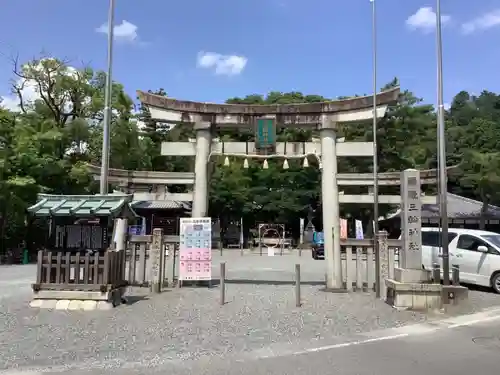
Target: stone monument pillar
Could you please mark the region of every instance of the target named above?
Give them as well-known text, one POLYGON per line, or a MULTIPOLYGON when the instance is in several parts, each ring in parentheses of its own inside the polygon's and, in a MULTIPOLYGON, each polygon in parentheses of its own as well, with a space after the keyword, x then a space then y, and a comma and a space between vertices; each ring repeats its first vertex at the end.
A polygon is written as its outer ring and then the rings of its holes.
POLYGON ((327 264, 326 277, 326 289, 341 289, 343 286, 341 269, 342 270, 340 243, 340 233, 339 202, 337 180, 337 171, 336 132, 335 125, 328 116, 323 116, 320 132, 321 144, 322 163, 323 167, 321 171, 322 183, 322 203, 324 242, 325 260, 327 264))
POLYGON ((421 219, 421 193, 420 174, 418 170, 413 169, 409 169, 401 172, 401 236, 403 245, 402 248, 400 267, 405 269, 422 270, 422 248, 421 219))
POLYGON ((208 165, 211 148, 211 143, 212 139, 211 134, 211 124, 208 122, 197 122, 194 126, 196 133, 196 143, 195 166, 195 177, 192 212, 192 217, 204 217, 207 215, 208 207, 208 165))
POLYGON ((150 264, 151 269, 150 274, 151 279, 150 288, 153 293, 161 293, 162 289, 163 277, 163 261, 164 257, 163 234, 163 229, 159 228, 153 228, 152 239, 150 250, 151 263, 150 264))
POLYGON ((382 287, 387 289, 382 291, 382 295, 387 296, 386 301, 398 309, 411 309, 422 310, 438 308, 441 306, 441 296, 442 288, 440 284, 430 284, 430 271, 426 271, 422 267, 421 230, 421 205, 420 174, 418 170, 410 169, 401 172, 401 240, 402 244, 399 251, 400 262, 399 267, 394 269, 394 279, 385 278, 385 283, 382 287))
POLYGON ((399 267, 395 271, 395 276, 396 280, 407 283, 416 283, 429 281, 430 277, 430 273, 423 270, 422 265, 421 203, 421 194, 420 171, 413 169, 407 169, 401 173, 401 232, 402 246, 400 252, 400 262, 399 267))

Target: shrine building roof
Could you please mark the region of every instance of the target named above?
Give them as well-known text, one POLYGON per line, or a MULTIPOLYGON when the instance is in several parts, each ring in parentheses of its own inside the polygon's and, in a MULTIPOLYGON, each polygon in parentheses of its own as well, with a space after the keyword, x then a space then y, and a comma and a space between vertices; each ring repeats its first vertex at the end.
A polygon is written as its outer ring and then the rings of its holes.
POLYGON ((34 216, 43 217, 55 216, 96 217, 100 216, 117 217, 124 217, 133 218, 138 216, 131 206, 132 199, 132 195, 117 194, 97 195, 61 195, 39 194, 37 203, 28 208, 28 212, 34 216))

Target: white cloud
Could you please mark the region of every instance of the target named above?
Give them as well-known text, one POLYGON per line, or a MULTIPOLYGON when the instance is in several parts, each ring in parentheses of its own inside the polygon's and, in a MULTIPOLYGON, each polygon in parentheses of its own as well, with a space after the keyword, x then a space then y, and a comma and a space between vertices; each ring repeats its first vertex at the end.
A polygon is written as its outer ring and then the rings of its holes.
POLYGON ((470 34, 475 32, 480 31, 486 30, 495 27, 500 27, 500 8, 483 14, 482 15, 462 24, 462 31, 466 34, 470 34))
MULTIPOLYGON (((421 7, 412 15, 407 18, 406 23, 407 27, 413 30, 420 30, 426 33, 434 31, 436 24, 436 14, 432 7, 421 7)), ((441 21, 443 25, 445 25, 450 22, 452 16, 446 15, 441 15, 441 21)))
POLYGON ((19 105, 19 101, 16 97, 12 96, 7 96, 5 97, 0 97, 0 107, 2 107, 6 109, 15 112, 13 111, 18 111, 20 110, 19 105))
POLYGON ((243 56, 231 55, 222 55, 217 53, 209 52, 201 52, 198 54, 197 63, 198 67, 214 70, 215 74, 220 75, 225 75, 230 76, 237 75, 241 74, 246 66, 247 62, 247 58, 243 56))
MULTIPOLYGON (((114 25, 113 31, 115 40, 124 42, 133 43, 139 41, 138 28, 136 25, 125 20, 123 20, 120 24, 114 25)), ((96 32, 108 35, 108 25, 109 24, 105 23, 96 29, 96 32)))

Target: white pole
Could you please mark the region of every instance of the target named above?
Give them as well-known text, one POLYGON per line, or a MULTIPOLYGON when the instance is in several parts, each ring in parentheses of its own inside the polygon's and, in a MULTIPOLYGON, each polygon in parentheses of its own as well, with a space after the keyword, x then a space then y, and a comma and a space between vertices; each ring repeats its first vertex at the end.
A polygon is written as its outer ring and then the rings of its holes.
POLYGON ((109 0, 108 23, 107 59, 107 72, 105 86, 105 104, 104 108, 103 131, 102 154, 101 168, 100 185, 100 194, 108 194, 108 177, 109 165, 110 143, 110 133, 111 111, 111 99, 112 77, 113 51, 114 27, 114 16, 115 0, 109 0))
POLYGON ((378 220, 379 216, 379 204, 378 181, 378 163, 377 128, 378 122, 377 115, 377 52, 377 34, 376 11, 376 5, 375 0, 370 0, 372 7, 372 56, 373 102, 373 123, 372 127, 373 137, 373 192, 374 196, 373 217, 374 222, 373 227, 374 232, 373 235, 375 255, 375 270, 376 275, 375 280, 377 280, 376 285, 376 297, 379 298, 381 286, 379 281, 380 265, 380 257, 377 238, 379 230, 379 224, 378 220))
POLYGON ((439 198, 441 225, 441 239, 443 266, 443 281, 444 285, 450 285, 449 272, 449 258, 448 235, 447 195, 446 151, 445 138, 446 140, 444 113, 443 86, 443 63, 441 19, 441 1, 437 0, 436 5, 436 34, 437 56, 437 88, 438 93, 437 97, 438 111, 438 154, 439 188, 439 198))

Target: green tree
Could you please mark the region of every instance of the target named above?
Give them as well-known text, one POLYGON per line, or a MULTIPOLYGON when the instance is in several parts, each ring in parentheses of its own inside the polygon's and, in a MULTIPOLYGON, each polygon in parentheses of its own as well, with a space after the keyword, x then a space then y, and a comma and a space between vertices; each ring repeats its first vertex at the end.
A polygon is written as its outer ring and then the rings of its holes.
POLYGON ((464 154, 464 158, 461 167, 461 185, 472 190, 482 203, 480 222, 480 229, 484 230, 485 226, 486 216, 489 204, 499 199, 500 193, 500 152, 496 152, 484 153, 471 150, 464 154))
POLYGON ((484 228, 486 211, 489 204, 498 204, 500 200, 499 190, 500 174, 499 154, 500 144, 500 96, 484 90, 478 97, 473 96, 463 90, 454 99, 447 115, 448 135, 448 140, 447 144, 449 153, 448 157, 453 163, 460 164, 460 168, 450 179, 453 185, 453 190, 458 193, 481 201, 483 205, 480 226, 484 228))
MULTIPOLYGON (((36 201, 37 192, 60 194, 77 194, 95 191, 95 185, 86 168, 86 163, 100 164, 100 153, 102 142, 102 130, 104 87, 105 75, 86 67, 77 69, 58 59, 42 58, 14 66, 15 78, 12 87, 13 94, 17 95, 19 102, 17 110, 10 112, 2 109, 0 113, 0 213, 2 217, 3 247, 13 247, 25 237, 25 209, 36 201), (27 88, 33 95, 25 96, 27 88)), ((113 82, 112 93, 113 112, 111 130, 113 137, 111 144, 111 154, 112 166, 119 168, 148 169, 151 165, 137 127, 132 120, 133 101, 124 93, 122 85, 113 82)))
MULTIPOLYGON (((86 168, 87 163, 101 164, 103 106, 106 74, 87 67, 75 68, 64 61, 52 58, 40 58, 21 65, 15 61, 12 93, 19 98, 19 108, 12 112, 0 108, 0 212, 4 246, 15 246, 23 237, 25 229, 25 208, 35 201, 37 193, 72 194, 96 192, 96 186, 86 168), (35 96, 25 96, 27 88, 35 96)), ((299 217, 305 217, 309 206, 320 208, 320 171, 315 160, 309 160, 311 168, 302 168, 302 160, 288 160, 289 168, 283 170, 283 160, 269 159, 267 169, 262 168, 263 160, 251 160, 249 169, 243 169, 243 160, 232 160, 229 167, 223 166, 223 158, 214 158, 209 165, 212 176, 210 183, 210 214, 226 223, 243 217, 246 223, 261 222, 282 222, 289 228, 298 227, 299 217)), ((447 165, 461 165, 450 179, 450 190, 483 201, 483 212, 489 204, 500 204, 498 193, 500 169, 498 153, 500 146, 500 95, 486 90, 476 97, 464 91, 457 94, 446 114, 447 146, 447 165)), ((152 120, 148 108, 142 107, 135 114, 133 102, 120 83, 112 82, 111 167, 121 169, 171 171, 193 171, 193 158, 161 156, 161 143, 171 141, 187 141, 195 136, 191 124, 168 125, 152 120)), ((436 110, 408 91, 403 91, 400 102, 388 108, 386 116, 378 121, 378 146, 379 172, 398 171, 408 168, 436 168, 436 110)), ((319 95, 307 95, 297 91, 289 92, 270 91, 267 95, 252 94, 245 97, 227 99, 228 104, 282 104, 322 102, 328 99, 319 95)), ((340 126, 339 137, 345 137, 346 141, 371 141, 374 135, 371 122, 340 126)), ((362 173, 373 171, 372 158, 352 158, 338 161, 340 172, 362 173)), ((276 136, 279 142, 303 142, 319 135, 316 130, 281 129, 276 136)), ((341 215, 355 217, 367 223, 372 220, 372 205, 346 205, 341 207, 341 215)), ((218 135, 225 141, 253 141, 254 129, 241 131, 223 130, 218 135)), ((363 187, 342 187, 346 194, 367 193, 363 187)), ((381 187, 380 194, 398 194, 397 188, 381 187)), ((400 84, 395 78, 382 88, 387 89, 400 84)), ((165 89, 158 89, 155 94, 166 96, 165 89)), ((382 215, 394 207, 381 207, 382 215)), ((183 187, 170 187, 177 192, 185 191, 183 187)))

